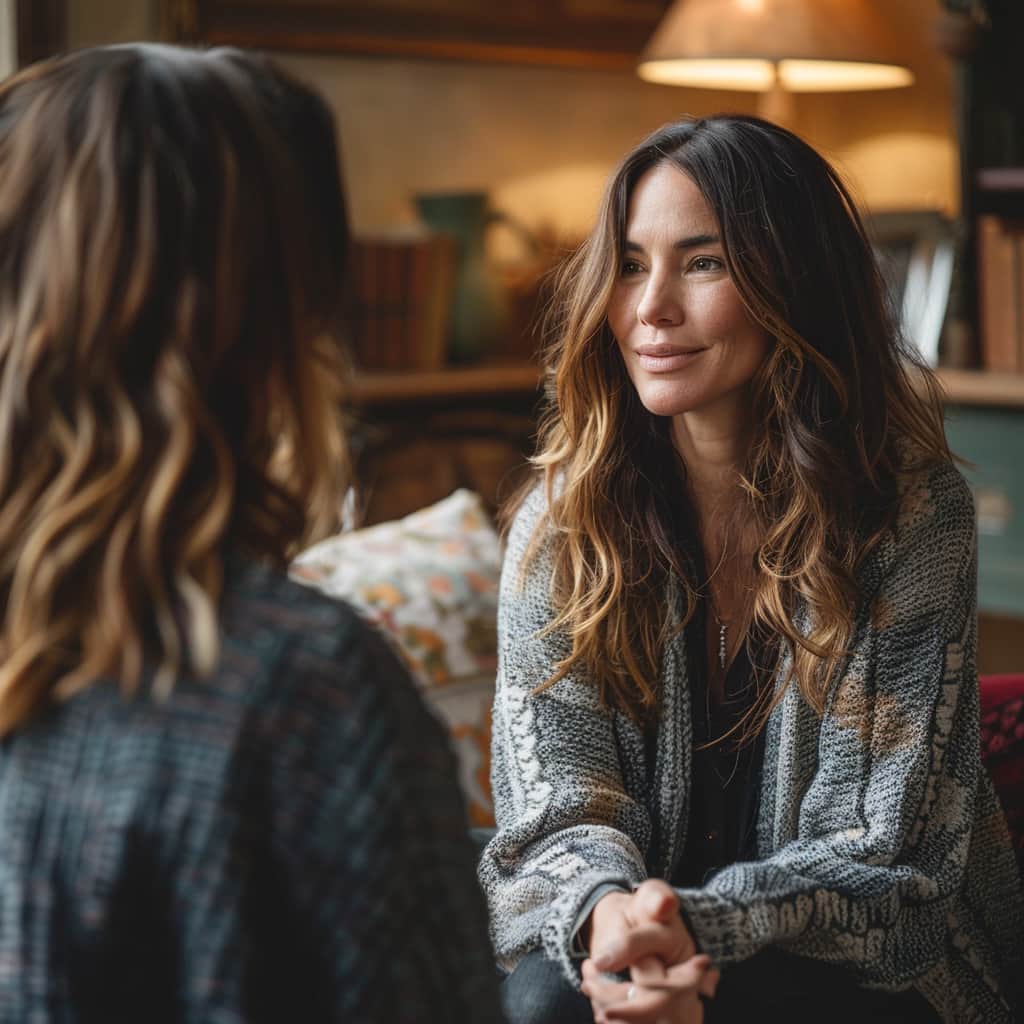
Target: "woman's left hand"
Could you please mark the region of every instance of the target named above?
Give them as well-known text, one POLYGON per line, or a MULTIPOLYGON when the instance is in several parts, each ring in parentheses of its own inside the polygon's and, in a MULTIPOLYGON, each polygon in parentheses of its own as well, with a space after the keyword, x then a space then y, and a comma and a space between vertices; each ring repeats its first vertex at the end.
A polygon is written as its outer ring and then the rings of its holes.
POLYGON ((646 957, 631 969, 632 981, 615 981, 599 971, 589 959, 584 962, 582 991, 590 999, 594 1012, 595 1024, 612 1024, 617 1021, 632 1024, 702 1024, 704 1015, 701 996, 713 996, 719 976, 706 955, 698 954, 678 964, 667 967, 655 957, 646 957))

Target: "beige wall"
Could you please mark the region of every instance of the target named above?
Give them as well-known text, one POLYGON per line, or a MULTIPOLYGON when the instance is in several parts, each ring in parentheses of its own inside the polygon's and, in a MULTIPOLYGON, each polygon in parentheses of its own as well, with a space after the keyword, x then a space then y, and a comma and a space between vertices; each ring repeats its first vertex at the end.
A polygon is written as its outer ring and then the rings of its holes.
MULTIPOLYGON (((482 188, 491 192, 495 203, 532 227, 549 225, 560 234, 576 235, 588 227, 607 173, 619 157, 648 131, 675 117, 724 109, 754 111, 755 97, 745 93, 713 93, 645 84, 632 74, 447 62, 285 55, 284 62, 323 91, 337 111, 356 230, 367 232, 412 220, 411 196, 419 191, 482 188)), ((956 149, 953 135, 949 70, 927 42, 928 21, 938 9, 938 0, 894 0, 884 5, 893 35, 919 74, 914 88, 883 93, 796 97, 796 128, 841 166, 864 203, 876 209, 935 207, 952 211, 956 203, 956 149)), ((69 0, 69 28, 73 46, 155 35, 158 25, 156 0, 69 0)))
POLYGON ((16 66, 15 5, 14 0, 0 0, 0 78, 4 77, 13 72, 16 66))
POLYGON ((958 206, 959 175, 951 62, 939 54, 931 40, 931 25, 941 6, 939 0, 882 0, 876 5, 884 10, 895 48, 916 72, 917 80, 912 88, 871 93, 799 97, 800 129, 810 140, 846 171, 866 205, 879 209, 937 208, 954 213, 958 206))
POLYGON ((731 99, 647 85, 631 74, 509 66, 492 66, 439 62, 293 57, 285 62, 324 91, 338 111, 347 180, 358 227, 373 228, 412 217, 408 198, 417 191, 482 188, 491 190, 496 204, 532 225, 549 222, 570 233, 587 229, 606 175, 616 160, 653 127, 681 114, 711 111, 731 99))

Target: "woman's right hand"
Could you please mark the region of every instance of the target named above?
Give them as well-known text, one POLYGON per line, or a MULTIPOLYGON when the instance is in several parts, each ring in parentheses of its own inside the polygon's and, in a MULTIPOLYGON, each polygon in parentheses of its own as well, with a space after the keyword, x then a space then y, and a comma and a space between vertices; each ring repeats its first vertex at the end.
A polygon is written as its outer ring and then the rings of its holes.
POLYGON ((592 1000, 596 1021, 671 1022, 685 1024, 703 1021, 703 1011, 699 995, 712 995, 719 976, 707 957, 696 955, 695 943, 682 921, 677 894, 662 880, 647 880, 631 893, 613 892, 600 899, 591 914, 587 936, 591 957, 584 965, 584 993, 592 1000), (630 982, 610 981, 602 972, 630 971, 630 982))
POLYGON ((630 968, 645 958, 653 956, 670 966, 687 960, 697 952, 695 943, 680 915, 678 895, 667 883, 659 879, 648 879, 630 893, 615 891, 607 894, 594 907, 584 934, 590 957, 600 971, 616 972, 630 968))

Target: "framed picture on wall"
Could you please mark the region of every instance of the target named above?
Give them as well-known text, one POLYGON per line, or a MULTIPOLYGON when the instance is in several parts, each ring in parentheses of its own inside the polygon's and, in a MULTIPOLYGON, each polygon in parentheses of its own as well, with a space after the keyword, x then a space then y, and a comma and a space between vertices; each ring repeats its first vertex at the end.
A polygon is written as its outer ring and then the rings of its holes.
POLYGON ((895 306, 899 314, 904 337, 917 348, 927 365, 936 366, 939 360, 939 349, 953 275, 955 249, 951 221, 936 210, 877 213, 867 218, 867 227, 895 306))
POLYGON ((482 3, 478 0, 161 0, 163 32, 168 40, 226 44, 287 51, 306 51, 555 65, 614 69, 631 68, 672 0, 518 0, 506 3, 482 3))

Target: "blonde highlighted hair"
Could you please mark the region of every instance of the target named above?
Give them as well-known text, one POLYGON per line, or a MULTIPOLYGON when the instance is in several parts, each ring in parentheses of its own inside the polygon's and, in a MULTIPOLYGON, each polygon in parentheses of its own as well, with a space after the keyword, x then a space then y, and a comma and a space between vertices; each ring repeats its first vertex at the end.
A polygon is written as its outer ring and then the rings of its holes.
POLYGON ((129 693, 155 670, 156 689, 164 693, 182 671, 209 673, 218 661, 218 609, 226 556, 231 547, 282 565, 298 546, 334 527, 348 479, 345 439, 338 413, 344 377, 338 341, 348 235, 331 114, 319 98, 262 58, 228 50, 202 52, 159 46, 123 46, 84 51, 31 66, 0 85, 0 590, 0 734, 8 734, 49 701, 68 697, 97 679, 113 678, 129 693))
MULTIPOLYGON (((613 174, 592 235, 561 269, 547 326, 546 397, 535 464, 547 490, 548 506, 530 552, 546 537, 554 547, 552 594, 557 613, 549 629, 564 631, 572 648, 542 689, 576 670, 593 681, 605 703, 640 719, 656 706, 660 658, 672 630, 691 618, 704 589, 694 549, 695 518, 686 496, 686 469, 672 443, 669 420, 648 414, 636 396, 606 319, 609 298, 623 262, 630 195, 641 176, 659 163, 670 162, 697 184, 718 219, 729 272, 750 315, 772 338, 770 353, 751 383, 749 427, 752 441, 740 478, 738 518, 756 535, 749 631, 776 666, 788 655, 789 678, 819 713, 852 636, 857 598, 856 570, 894 519, 901 473, 951 457, 944 436, 938 385, 902 338, 860 217, 843 182, 823 158, 796 136, 773 124, 740 115, 668 124, 637 146, 613 174), (811 610, 812 628, 807 634, 794 621, 801 601, 811 610), (676 616, 665 595, 681 594, 682 615, 676 616)), ((785 687, 763 687, 741 731, 746 740, 760 731, 785 687)))

